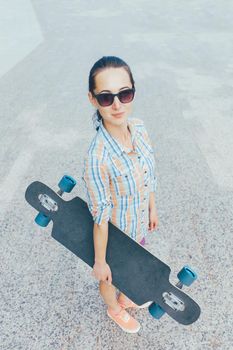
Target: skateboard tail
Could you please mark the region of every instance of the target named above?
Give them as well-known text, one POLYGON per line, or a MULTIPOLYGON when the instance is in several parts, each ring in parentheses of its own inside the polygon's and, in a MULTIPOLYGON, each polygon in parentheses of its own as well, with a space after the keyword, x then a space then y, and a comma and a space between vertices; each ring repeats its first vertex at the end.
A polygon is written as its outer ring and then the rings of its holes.
POLYGON ((169 283, 169 286, 165 290, 160 292, 160 298, 157 297, 156 303, 164 310, 167 314, 178 322, 184 325, 188 325, 193 323, 200 317, 201 310, 198 304, 181 290, 169 283))

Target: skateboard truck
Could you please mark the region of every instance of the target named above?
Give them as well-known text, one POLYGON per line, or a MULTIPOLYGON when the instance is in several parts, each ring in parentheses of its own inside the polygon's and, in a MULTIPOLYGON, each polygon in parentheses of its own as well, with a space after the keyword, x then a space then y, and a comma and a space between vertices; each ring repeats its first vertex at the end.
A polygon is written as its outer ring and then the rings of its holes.
POLYGON ((169 292, 164 292, 162 296, 163 298, 164 303, 165 303, 173 309, 173 310, 178 311, 184 311, 185 307, 183 301, 181 300, 176 296, 173 293, 169 292))
MULTIPOLYGON (((56 193, 60 196, 62 196, 64 192, 70 193, 76 184, 76 180, 71 177, 72 176, 64 175, 58 184, 60 190, 56 193)), ((56 202, 50 197, 46 194, 40 194, 38 197, 39 200, 41 205, 49 211, 53 211, 53 212, 58 210, 58 206, 56 202)), ((43 227, 47 226, 51 220, 51 219, 42 212, 39 212, 35 219, 35 222, 39 225, 43 227)))
MULTIPOLYGON (((184 266, 177 275, 179 282, 175 285, 180 289, 182 289, 183 285, 189 286, 197 279, 197 275, 193 269, 192 269, 188 266, 184 266)), ((176 311, 184 311, 185 307, 183 301, 181 300, 171 292, 164 292, 162 296, 163 300, 163 302, 176 311)), ((152 316, 157 319, 161 318, 165 312, 161 306, 155 303, 152 303, 149 307, 149 311, 152 316)))
POLYGON ((56 211, 58 210, 58 206, 56 202, 46 194, 40 194, 38 197, 41 205, 47 209, 47 210, 52 211, 56 211))

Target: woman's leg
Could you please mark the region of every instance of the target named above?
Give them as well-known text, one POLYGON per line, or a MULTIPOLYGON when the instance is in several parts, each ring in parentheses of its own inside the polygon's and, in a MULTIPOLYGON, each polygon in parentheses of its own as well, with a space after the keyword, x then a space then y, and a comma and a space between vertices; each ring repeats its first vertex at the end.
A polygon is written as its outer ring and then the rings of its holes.
POLYGON ((99 285, 100 291, 101 294, 105 302, 108 306, 107 314, 116 324, 122 328, 125 332, 134 333, 138 332, 140 328, 140 323, 135 319, 122 307, 119 304, 116 297, 116 289, 112 284, 110 285, 106 282, 100 281, 99 285))
POLYGON ((105 302, 110 308, 116 312, 120 311, 121 309, 120 305, 118 303, 116 295, 116 288, 111 284, 110 286, 107 282, 101 281, 99 283, 99 287, 100 293, 103 298, 105 302))
POLYGON ((120 291, 118 298, 119 299, 122 301, 128 302, 132 302, 131 299, 129 299, 126 295, 121 292, 120 291))

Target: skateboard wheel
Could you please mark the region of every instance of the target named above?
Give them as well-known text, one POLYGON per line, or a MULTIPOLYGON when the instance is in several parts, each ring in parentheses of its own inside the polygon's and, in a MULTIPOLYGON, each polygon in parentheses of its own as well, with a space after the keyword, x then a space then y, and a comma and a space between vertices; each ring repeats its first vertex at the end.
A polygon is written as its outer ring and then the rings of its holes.
POLYGON ((64 175, 58 184, 58 185, 62 192, 65 192, 70 193, 76 184, 76 183, 75 179, 70 176, 66 175, 64 175))
POLYGON ((156 319, 159 319, 164 315, 165 311, 157 304, 153 302, 149 307, 149 311, 152 316, 156 319))
POLYGON ((42 227, 46 227, 49 223, 52 220, 43 213, 41 212, 36 216, 35 221, 38 225, 42 227))
POLYGON ((194 270, 193 270, 188 266, 184 266, 181 270, 177 275, 177 276, 181 283, 187 286, 189 286, 197 279, 197 275, 194 270))

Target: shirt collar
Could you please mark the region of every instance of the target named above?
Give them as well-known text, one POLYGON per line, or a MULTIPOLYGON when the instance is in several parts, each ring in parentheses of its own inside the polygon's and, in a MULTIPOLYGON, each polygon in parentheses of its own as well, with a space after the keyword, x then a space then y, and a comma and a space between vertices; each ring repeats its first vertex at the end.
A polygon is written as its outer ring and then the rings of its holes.
MULTIPOLYGON (((112 154, 116 154, 120 157, 123 152, 126 152, 127 148, 120 144, 116 139, 112 137, 108 131, 106 129, 103 124, 102 117, 100 121, 100 126, 98 132, 102 137, 104 141, 105 145, 110 153, 112 154)), ((137 131, 133 123, 129 118, 127 121, 127 125, 128 125, 131 133, 132 143, 135 150, 137 143, 137 139, 136 135, 137 131)))

